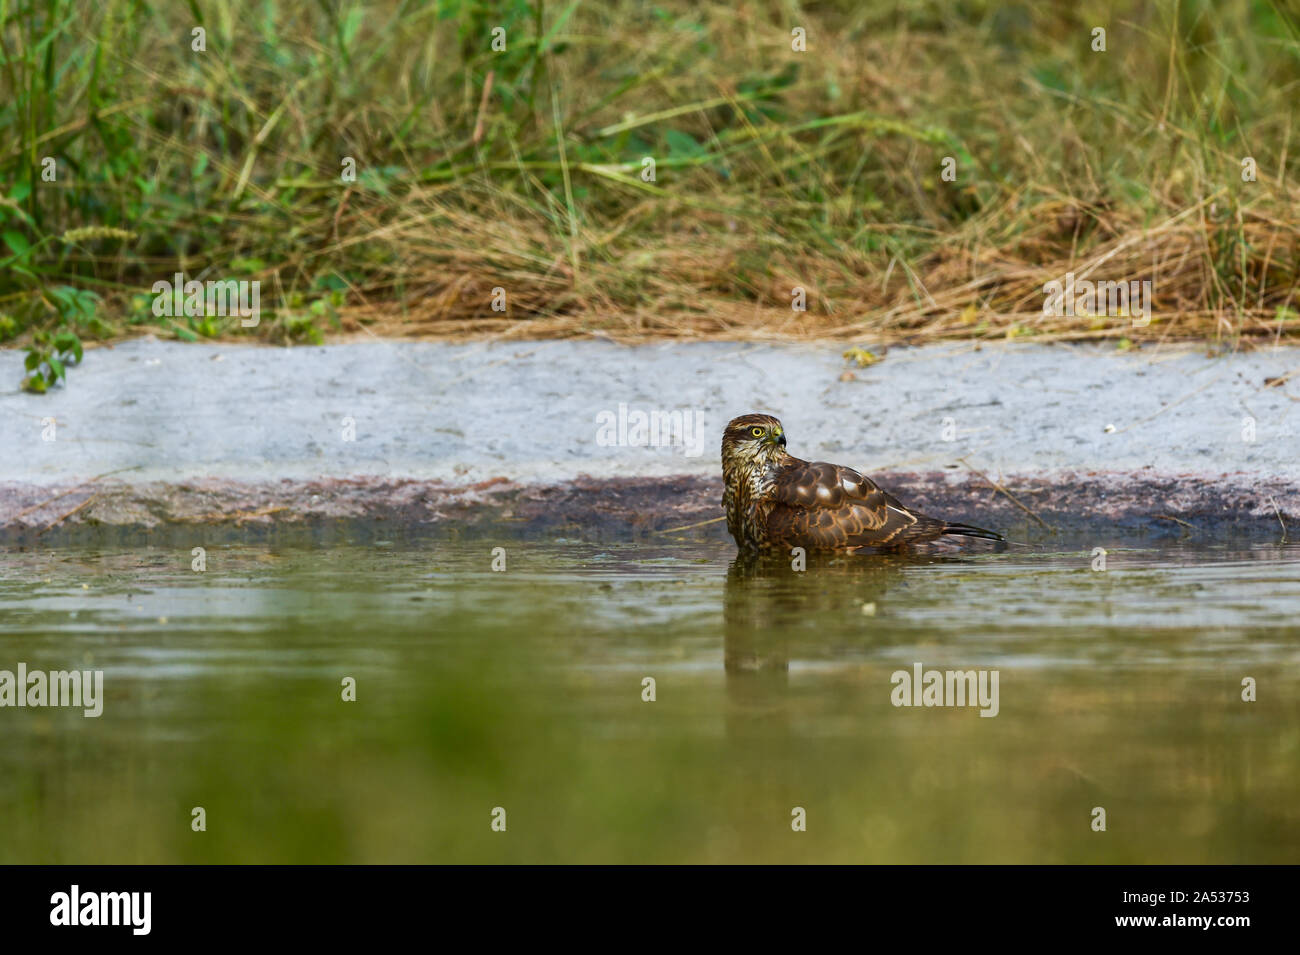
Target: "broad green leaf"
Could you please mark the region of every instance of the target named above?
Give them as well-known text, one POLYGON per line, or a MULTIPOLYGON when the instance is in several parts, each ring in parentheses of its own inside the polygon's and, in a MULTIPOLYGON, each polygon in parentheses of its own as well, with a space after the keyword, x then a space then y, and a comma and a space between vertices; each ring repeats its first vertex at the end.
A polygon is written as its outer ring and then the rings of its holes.
POLYGON ((5 243, 15 255, 21 257, 27 254, 30 248, 30 244, 24 235, 18 232, 11 230, 6 230, 3 234, 3 239, 5 243))
POLYGON ((705 155, 706 151, 703 146, 688 134, 678 130, 669 129, 665 134, 665 140, 672 155, 685 158, 691 158, 705 155))

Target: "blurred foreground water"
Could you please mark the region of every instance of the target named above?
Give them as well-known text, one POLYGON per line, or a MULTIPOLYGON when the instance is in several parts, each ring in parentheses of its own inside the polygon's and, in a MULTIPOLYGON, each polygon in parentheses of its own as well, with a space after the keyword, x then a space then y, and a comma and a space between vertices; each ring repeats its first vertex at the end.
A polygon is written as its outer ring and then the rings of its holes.
POLYGON ((0 670, 102 669, 105 701, 99 719, 72 709, 0 707, 0 862, 123 863, 166 862, 1300 862, 1300 545, 1112 546, 1099 573, 1087 542, 946 556, 815 559, 799 574, 787 562, 737 563, 732 545, 712 542, 369 541, 347 544, 240 542, 208 547, 205 572, 194 572, 188 547, 58 547, 0 550, 0 670), (998 715, 980 718, 978 707, 895 707, 891 673, 927 669, 997 670, 998 715), (206 810, 206 832, 191 831, 192 808, 206 810), (1256 680, 1257 702, 1242 702, 1244 678, 1256 680), (1106 832, 1092 831, 1093 808, 1106 809, 1106 832), (491 570, 496 545, 505 547, 505 571, 491 570), (347 677, 356 680, 356 702, 341 699, 347 677), (505 809, 506 831, 492 831, 495 808, 505 809), (796 806, 806 814, 806 831, 791 830, 796 806), (654 678, 654 702, 643 701, 645 678, 654 678))

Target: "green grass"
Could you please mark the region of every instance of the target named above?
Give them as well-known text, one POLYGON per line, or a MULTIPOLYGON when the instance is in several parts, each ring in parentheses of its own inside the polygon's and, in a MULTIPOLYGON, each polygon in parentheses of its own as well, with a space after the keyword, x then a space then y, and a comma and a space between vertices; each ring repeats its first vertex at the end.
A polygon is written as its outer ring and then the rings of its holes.
POLYGON ((1175 337, 1224 345, 1291 337, 1299 326, 1300 237, 1294 104, 1300 96, 1300 15, 1268 0, 1186 0, 1180 3, 893 2, 820 4, 679 2, 533 3, 259 0, 175 3, 0 0, 0 339, 26 344, 38 330, 100 339, 147 332, 190 340, 245 334, 288 343, 362 331, 391 336, 822 337, 889 342, 948 337, 1039 340, 1110 338, 1124 346, 1175 337), (1043 283, 1070 271, 1101 279, 1153 281, 1155 320, 1144 329, 1117 318, 1043 316, 1043 283), (259 279, 264 320, 253 330, 233 318, 157 319, 150 286, 179 272, 193 279, 259 279), (1106 28, 1107 51, 1091 50, 1093 27, 1106 28), (792 50, 792 28, 806 30, 808 51, 792 50), (791 310, 794 287, 806 290, 807 312, 791 310), (1257 181, 1241 180, 1245 156, 1257 162, 1257 181), (941 179, 944 157, 956 160, 956 182, 941 179), (197 25, 206 29, 206 52, 191 49, 197 25), (505 51, 492 50, 493 28, 505 28, 505 51), (646 156, 655 160, 654 182, 642 178, 646 156), (355 182, 342 178, 346 158, 355 160, 355 182))

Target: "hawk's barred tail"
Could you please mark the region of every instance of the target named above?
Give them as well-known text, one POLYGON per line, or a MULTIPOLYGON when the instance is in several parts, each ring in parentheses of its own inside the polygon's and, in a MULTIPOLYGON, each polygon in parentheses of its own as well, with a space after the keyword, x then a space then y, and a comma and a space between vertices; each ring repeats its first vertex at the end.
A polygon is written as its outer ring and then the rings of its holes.
POLYGON ((965 524, 944 522, 942 534, 947 535, 961 536, 988 540, 1005 543, 1005 538, 998 533, 965 524))

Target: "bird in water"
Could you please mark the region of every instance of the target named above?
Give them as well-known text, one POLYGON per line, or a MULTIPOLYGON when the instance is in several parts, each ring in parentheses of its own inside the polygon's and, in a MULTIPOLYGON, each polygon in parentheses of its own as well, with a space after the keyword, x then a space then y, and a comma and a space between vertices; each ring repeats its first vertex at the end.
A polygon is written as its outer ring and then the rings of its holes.
POLYGON ((852 468, 821 462, 808 462, 786 453, 786 436, 778 418, 762 414, 748 414, 732 419, 723 433, 721 452, 724 482, 723 504, 729 531, 743 551, 799 547, 815 551, 895 550, 949 536, 1005 542, 1001 534, 965 524, 933 518, 911 509, 852 468))

